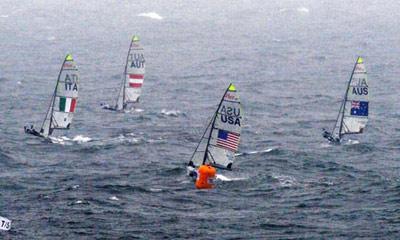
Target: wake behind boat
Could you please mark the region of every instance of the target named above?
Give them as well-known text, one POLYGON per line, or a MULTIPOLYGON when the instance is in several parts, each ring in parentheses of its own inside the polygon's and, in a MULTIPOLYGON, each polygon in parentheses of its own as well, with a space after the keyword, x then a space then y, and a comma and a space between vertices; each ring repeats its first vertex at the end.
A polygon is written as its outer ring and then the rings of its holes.
POLYGON ((40 137, 48 138, 52 134, 54 130, 66 130, 70 128, 77 103, 78 97, 79 73, 75 62, 69 53, 65 58, 58 76, 56 86, 48 109, 45 118, 39 131, 35 129, 33 125, 29 127, 25 126, 24 129, 25 133, 40 137))
POLYGON ((323 129, 323 137, 333 143, 340 143, 344 135, 353 134, 359 134, 363 133, 368 121, 369 97, 369 91, 367 79, 367 74, 363 58, 358 57, 354 67, 349 81, 346 90, 335 124, 331 132, 323 129))
POLYGON ((129 108, 129 104, 137 104, 141 95, 142 87, 144 79, 145 71, 145 67, 144 50, 138 41, 140 41, 138 36, 133 36, 129 49, 122 81, 121 85, 116 101, 115 105, 112 106, 108 104, 101 104, 102 108, 107 110, 118 111, 125 110, 129 108))
POLYGON ((226 90, 221 100, 217 109, 202 136, 187 166, 189 175, 196 180, 196 188, 211 188, 212 186, 207 179, 202 177, 202 174, 215 177, 216 172, 212 170, 211 166, 221 169, 231 170, 232 166, 239 144, 242 120, 240 100, 236 89, 234 85, 230 84, 226 90))

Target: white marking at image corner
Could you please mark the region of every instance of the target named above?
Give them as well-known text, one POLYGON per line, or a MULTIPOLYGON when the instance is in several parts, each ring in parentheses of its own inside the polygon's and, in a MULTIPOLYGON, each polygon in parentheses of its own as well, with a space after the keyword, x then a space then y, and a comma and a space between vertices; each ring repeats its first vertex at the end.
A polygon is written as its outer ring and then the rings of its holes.
POLYGON ((10 230, 11 226, 11 220, 8 219, 0 216, 0 230, 4 230, 6 231, 10 230))

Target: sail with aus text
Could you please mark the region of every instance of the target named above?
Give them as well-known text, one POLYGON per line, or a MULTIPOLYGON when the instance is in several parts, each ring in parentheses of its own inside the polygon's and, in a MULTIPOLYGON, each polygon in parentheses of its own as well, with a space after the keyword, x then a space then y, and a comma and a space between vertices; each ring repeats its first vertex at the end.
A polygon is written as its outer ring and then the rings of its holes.
POLYGON ((210 164, 218 168, 225 169, 231 169, 234 158, 234 154, 237 152, 240 140, 242 117, 242 111, 239 96, 235 86, 230 84, 223 96, 217 109, 207 127, 189 163, 190 166, 197 167, 203 164, 210 164))
POLYGON ((115 110, 121 110, 126 109, 129 103, 138 103, 141 95, 145 72, 145 65, 144 50, 140 43, 139 36, 133 36, 129 49, 126 61, 122 84, 116 101, 115 110))
POLYGON ((70 128, 78 101, 79 75, 78 67, 70 54, 68 54, 65 58, 60 70, 55 89, 52 96, 50 104, 40 130, 39 132, 32 128, 25 127, 25 132, 37 136, 47 137, 52 134, 55 129, 65 130, 70 128))
POLYGON ((365 67, 364 60, 362 57, 358 57, 346 89, 345 95, 340 108, 338 115, 337 120, 333 129, 331 135, 337 142, 345 135, 350 134, 359 134, 363 133, 368 121, 369 109, 369 96, 370 92, 368 84, 366 68, 365 67))

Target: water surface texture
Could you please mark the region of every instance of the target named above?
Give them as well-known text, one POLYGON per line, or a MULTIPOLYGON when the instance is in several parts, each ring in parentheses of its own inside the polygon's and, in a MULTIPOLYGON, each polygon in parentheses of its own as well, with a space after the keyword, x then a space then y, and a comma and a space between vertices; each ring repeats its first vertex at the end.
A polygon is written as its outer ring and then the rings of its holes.
POLYGON ((122 1, 1 0, 0 8, 0 215, 13 220, 11 231, 0 233, 2 239, 295 239, 350 239, 354 238, 395 239, 400 238, 400 177, 399 146, 400 142, 399 111, 400 66, 398 1, 357 0, 249 1, 122 1), (240 153, 231 172, 220 172, 225 178, 217 181, 217 187, 209 191, 198 191, 185 175, 185 167, 205 127, 229 82, 234 82, 241 96, 244 116, 240 153), (71 53, 79 66, 81 78, 79 101, 71 131, 57 131, 57 143, 49 143, 23 133, 23 126, 29 124, 40 125, 45 115, 62 61, 67 53, 71 53), (369 76, 370 98, 370 120, 364 135, 348 137, 342 146, 330 146, 321 136, 321 128, 333 126, 354 62, 359 54, 364 57, 369 76), (132 34, 138 34, 146 52, 146 76, 139 110, 123 114, 102 110, 98 104, 115 100, 132 34))

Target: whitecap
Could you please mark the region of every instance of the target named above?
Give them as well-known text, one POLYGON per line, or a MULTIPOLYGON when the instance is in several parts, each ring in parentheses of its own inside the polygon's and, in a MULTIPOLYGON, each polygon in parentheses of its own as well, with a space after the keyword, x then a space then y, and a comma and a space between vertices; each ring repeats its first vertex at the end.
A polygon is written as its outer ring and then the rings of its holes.
POLYGON ((168 116, 172 116, 176 117, 182 113, 178 110, 170 110, 162 109, 161 112, 161 114, 168 116))
POLYGON ((353 145, 361 143, 357 140, 353 140, 349 139, 348 140, 345 144, 346 145, 353 145))
POLYGON ((236 181, 245 180, 248 178, 242 178, 244 177, 240 178, 241 177, 237 178, 230 178, 226 176, 220 174, 216 174, 216 178, 217 180, 226 181, 236 181))
POLYGON ((161 192, 162 190, 163 189, 155 188, 150 188, 149 190, 152 192, 161 192))
POLYGON ((49 136, 49 138, 52 143, 64 145, 66 144, 66 141, 70 140, 69 138, 64 136, 60 137, 57 137, 49 136))
POLYGON ((86 137, 82 135, 79 135, 75 136, 72 140, 72 141, 80 143, 83 143, 88 142, 92 140, 90 137, 86 137))
POLYGON ((266 153, 270 152, 274 150, 274 148, 270 148, 266 149, 258 151, 254 151, 239 153, 235 154, 235 156, 248 155, 250 155, 262 153, 266 153))
POLYGON ((1 18, 8 18, 10 16, 8 15, 0 15, 1 18))
POLYGON ((298 10, 296 11, 303 13, 309 13, 309 9, 304 7, 300 7, 296 9, 298 10))
POLYGON ((157 20, 161 20, 164 18, 162 17, 157 13, 155 12, 148 12, 146 13, 141 13, 137 15, 141 17, 146 17, 157 20))
POLYGON ((113 196, 108 199, 114 201, 119 201, 119 198, 115 196, 113 196))
POLYGON ((281 175, 272 175, 272 177, 278 180, 280 185, 280 186, 285 187, 290 187, 296 184, 296 180, 295 178, 291 176, 281 175))
POLYGON ((46 39, 49 41, 54 41, 56 38, 57 37, 51 36, 46 39))

